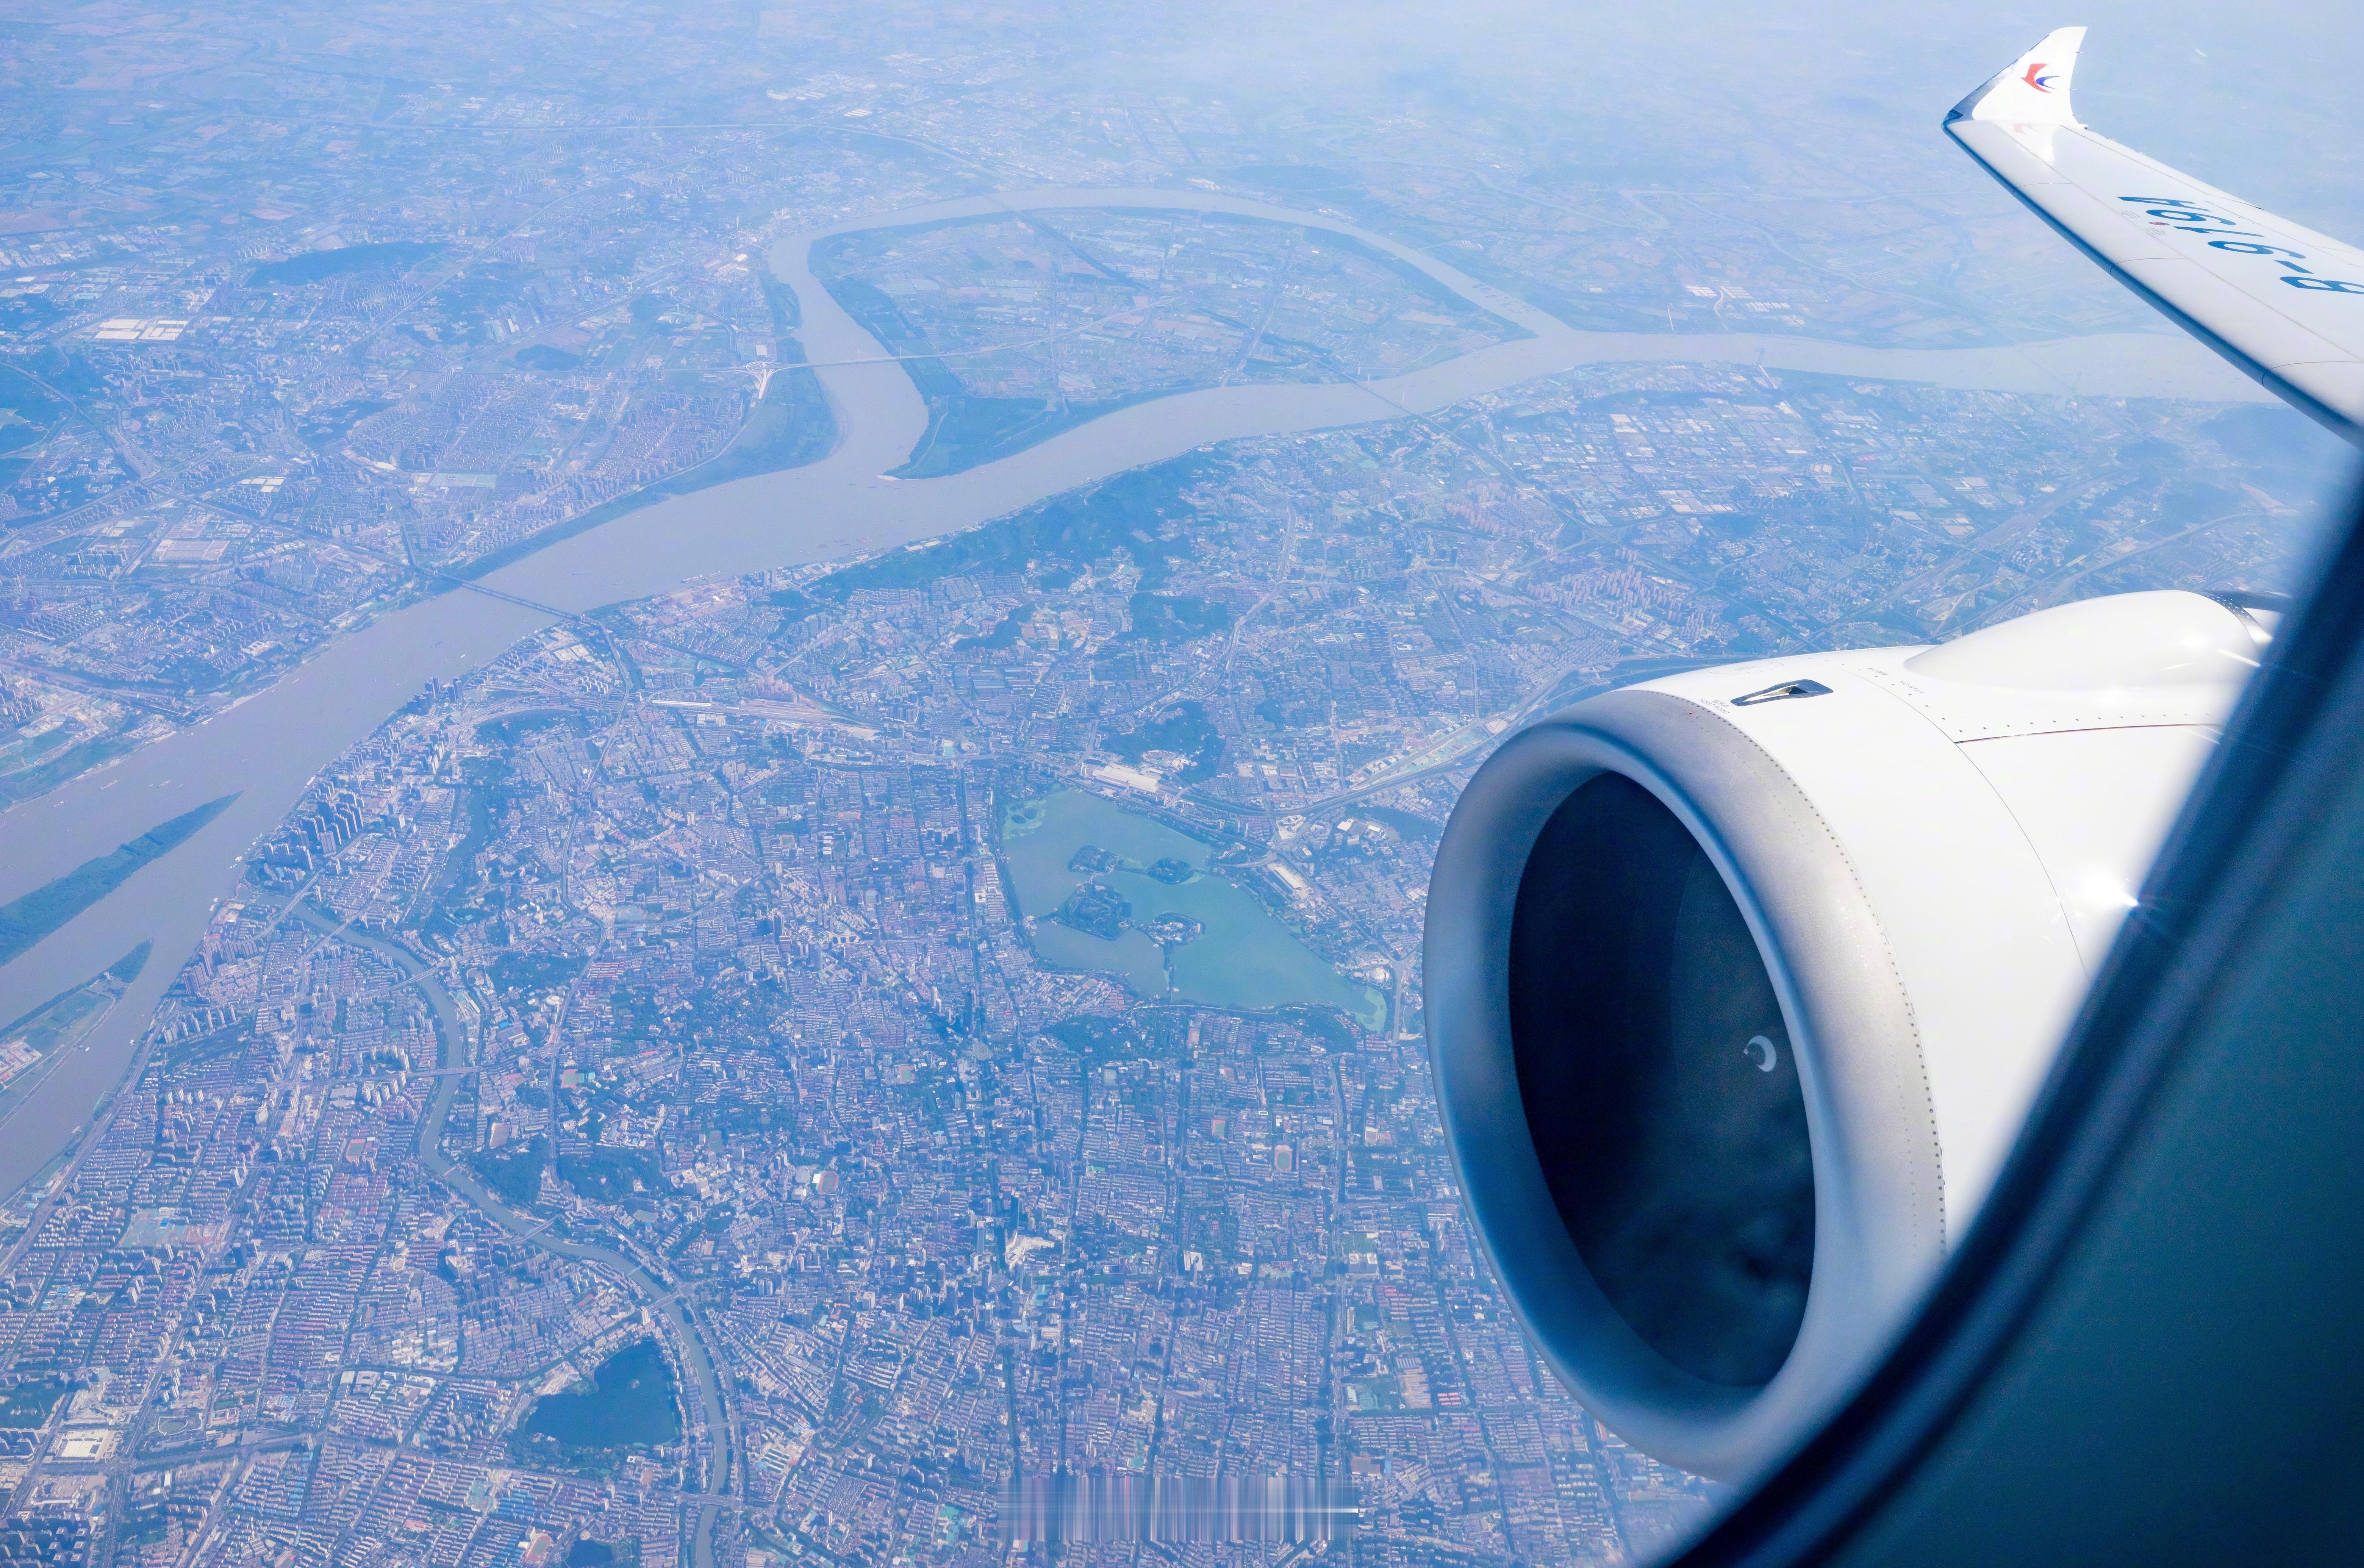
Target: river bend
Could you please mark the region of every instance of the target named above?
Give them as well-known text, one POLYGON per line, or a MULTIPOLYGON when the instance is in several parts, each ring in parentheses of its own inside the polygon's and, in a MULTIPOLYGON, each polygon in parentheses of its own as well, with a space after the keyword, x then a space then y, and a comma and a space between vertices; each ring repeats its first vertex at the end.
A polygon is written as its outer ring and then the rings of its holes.
POLYGON ((1978 350, 1878 349, 1782 336, 1583 333, 1429 255, 1333 218, 1198 191, 1050 189, 930 204, 792 237, 773 246, 769 265, 801 302, 800 346, 833 406, 841 440, 821 462, 667 499, 552 545, 486 576, 486 593, 450 591, 383 616, 232 708, 0 815, 0 904, 17 897, 183 811, 234 791, 239 799, 191 839, 0 970, 0 1020, 16 1017, 111 964, 143 940, 155 944, 152 959, 117 1007, 10 1117, 0 1142, 0 1192, 12 1191, 51 1162, 125 1071, 146 1019, 202 933, 212 906, 235 891, 238 856, 275 828, 318 773, 433 679, 458 677, 565 614, 666 592, 690 579, 789 567, 964 529, 1095 480, 1220 441, 1321 429, 1419 415, 1583 364, 1619 361, 1717 362, 2018 393, 2270 401, 2187 337, 2124 333, 1978 350), (808 265, 813 241, 833 234, 1010 211, 1114 206, 1217 212, 1342 233, 1414 267, 1533 334, 1403 376, 1359 384, 1235 385, 1189 392, 1115 411, 1012 456, 948 477, 892 480, 926 429, 927 408, 908 375, 816 281, 808 265))

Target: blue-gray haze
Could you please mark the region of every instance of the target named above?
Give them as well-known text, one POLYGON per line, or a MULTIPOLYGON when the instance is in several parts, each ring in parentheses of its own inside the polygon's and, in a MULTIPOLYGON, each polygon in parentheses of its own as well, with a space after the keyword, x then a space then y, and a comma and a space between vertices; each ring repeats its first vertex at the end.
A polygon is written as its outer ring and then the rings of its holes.
MULTIPOLYGON (((1943 109, 2056 24, 2091 24, 2077 106, 2103 131, 2328 233, 2364 236, 2353 94, 2360 31, 2339 8, 1745 6, 13 6, 0 24, 0 1562, 705 1564, 1090 1556, 1088 1546, 1010 1545, 1057 1496, 1357 1497, 1351 1554, 1367 1562, 1635 1561, 1694 1529, 1714 1498, 1589 1420, 1507 1316, 1463 1218, 1429 1095, 1418 956, 1428 856, 1461 785, 1503 733, 1591 690, 1697 662, 1948 636, 2072 596, 2157 585, 2303 589, 2315 514, 2348 477, 2341 451, 2091 270, 1944 142, 1943 109)), ((1098 1550, 1264 1562, 1292 1548, 1246 1540, 1098 1550)))

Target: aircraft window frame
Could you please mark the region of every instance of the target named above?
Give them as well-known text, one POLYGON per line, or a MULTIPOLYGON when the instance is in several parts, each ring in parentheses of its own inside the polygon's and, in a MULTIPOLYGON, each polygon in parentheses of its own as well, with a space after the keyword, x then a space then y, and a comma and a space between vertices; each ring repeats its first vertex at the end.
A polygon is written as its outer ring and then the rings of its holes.
POLYGON ((1921 1307, 1851 1400, 1675 1559, 1673 1568, 1785 1568, 1841 1556, 1947 1440, 2091 1234, 2095 1211, 2140 1142, 2149 1118, 2185 1060, 2190 1034, 2221 970, 2330 800, 2364 788, 2364 782, 2314 741, 2350 717, 2353 689, 2364 676, 2364 493, 2317 558, 2311 587, 2244 693, 2212 761, 2191 791, 2078 1017, 1995 1186, 1921 1307))

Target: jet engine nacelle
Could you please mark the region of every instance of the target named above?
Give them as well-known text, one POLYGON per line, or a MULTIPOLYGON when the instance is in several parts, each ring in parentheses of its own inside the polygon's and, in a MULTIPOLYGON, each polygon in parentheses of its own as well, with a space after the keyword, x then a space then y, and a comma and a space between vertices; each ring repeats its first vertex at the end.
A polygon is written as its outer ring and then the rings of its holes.
POLYGON ((1477 1233, 1511 1301, 1560 1376, 1600 1419, 1646 1453, 1708 1476, 1737 1480, 1776 1461, 1846 1393, 1901 1325, 1987 1190, 2159 843, 2268 638, 2272 616, 2241 597, 2160 591, 2101 598, 2032 614, 1942 645, 1833 652, 1700 670, 1596 696, 1517 734, 1478 773, 1444 834, 1431 886, 1425 948, 1427 1013, 1441 1112, 1477 1233))

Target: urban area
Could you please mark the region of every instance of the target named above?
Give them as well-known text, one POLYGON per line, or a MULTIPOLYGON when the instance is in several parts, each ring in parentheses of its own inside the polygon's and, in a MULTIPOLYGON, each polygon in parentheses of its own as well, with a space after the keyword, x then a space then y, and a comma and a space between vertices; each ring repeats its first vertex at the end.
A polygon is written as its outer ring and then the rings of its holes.
MULTIPOLYGON (((1581 366, 1347 427, 1229 439, 1104 474, 938 538, 684 583, 549 622, 468 675, 430 680, 325 768, 221 888, 194 954, 142 946, 0 1029, 1 1129, 153 964, 174 967, 119 1086, 0 1215, 0 1563, 630 1566, 1096 1561, 1634 1563, 1695 1529, 1716 1489, 1630 1450, 1576 1405, 1511 1318, 1464 1221, 1432 1096, 1419 964, 1428 861, 1460 788, 1505 733, 1598 689, 1699 664, 1812 649, 1932 640, 2065 599, 2137 587, 2290 588, 2327 470, 2319 441, 2278 407, 1937 387, 1910 378, 1645 359, 1581 366), (1059 1473, 1199 1484, 1281 1476, 1340 1502, 1313 1541, 1029 1541, 1005 1516, 1030 1479, 1059 1473)), ((1056 35, 932 9, 579 7, 519 22, 457 5, 317 15, 50 6, 0 26, 0 796, 29 803, 244 703, 356 631, 534 554, 686 495, 795 473, 846 439, 773 247, 807 234, 817 286, 902 366, 927 410, 903 483, 971 473, 1160 398, 1395 379, 1530 336, 1490 290, 1588 332, 1784 332, 1879 351, 2146 328, 2105 283, 2035 265, 2041 230, 1973 228, 1921 191, 1946 153, 1868 139, 1842 162, 1705 120, 1699 147, 1585 152, 1602 119, 1410 88, 1388 108, 1098 71, 1056 35), (1076 193, 1025 210, 928 217, 930 206, 1015 189, 1076 193), (1361 234, 1432 253, 1484 287, 1461 290, 1361 234)), ((13 956, 213 819, 221 803, 125 826, 117 856, 0 909, 0 952, 13 956)))

